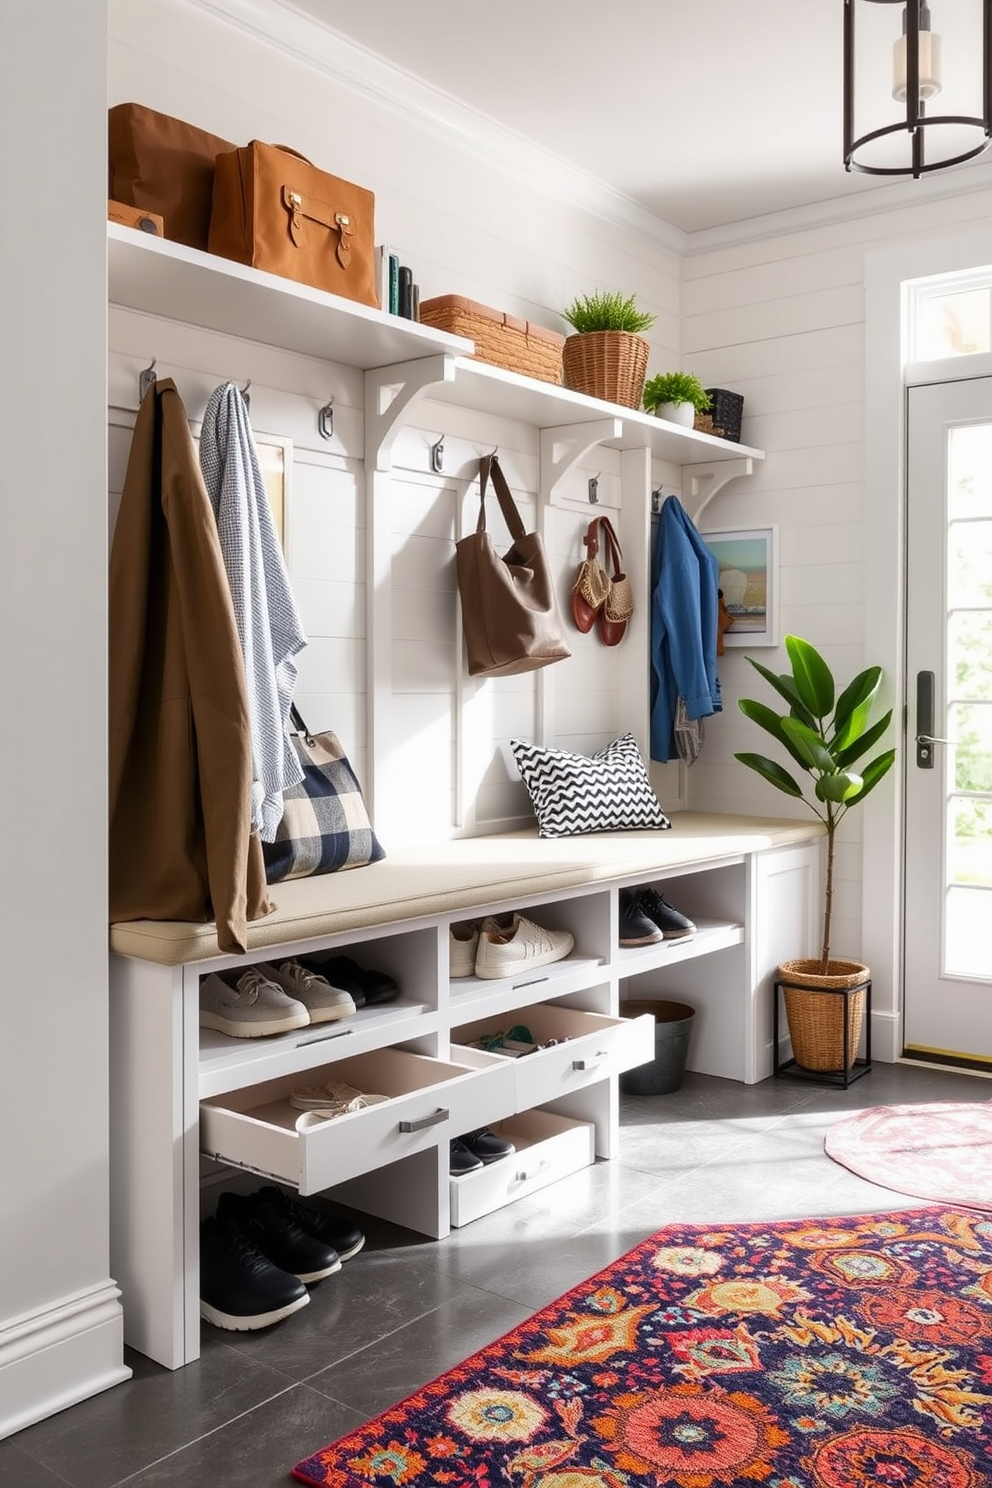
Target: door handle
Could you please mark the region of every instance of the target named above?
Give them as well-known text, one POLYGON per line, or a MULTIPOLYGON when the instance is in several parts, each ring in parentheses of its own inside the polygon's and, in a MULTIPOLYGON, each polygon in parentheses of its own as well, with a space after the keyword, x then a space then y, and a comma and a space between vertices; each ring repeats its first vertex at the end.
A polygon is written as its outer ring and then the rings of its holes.
POLYGON ((933 739, 935 678, 934 671, 918 671, 916 682, 916 715, 918 732, 916 736, 916 764, 919 769, 934 769, 934 761, 932 744, 939 741, 933 739))

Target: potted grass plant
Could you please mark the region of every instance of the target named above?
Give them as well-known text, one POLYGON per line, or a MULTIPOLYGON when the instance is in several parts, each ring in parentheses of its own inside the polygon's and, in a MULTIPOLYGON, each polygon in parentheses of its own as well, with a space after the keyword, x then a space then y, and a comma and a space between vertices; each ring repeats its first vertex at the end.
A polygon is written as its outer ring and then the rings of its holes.
POLYGON ((653 325, 656 318, 653 314, 637 309, 635 295, 625 296, 619 291, 598 290, 579 296, 561 313, 573 330, 573 334, 566 337, 563 349, 563 378, 565 386, 592 397, 631 408, 640 408, 650 346, 641 333, 653 325))
POLYGON ((643 405, 646 410, 665 420, 692 428, 697 413, 707 413, 712 403, 700 380, 695 375, 681 371, 655 375, 646 382, 643 392, 643 405))
POLYGON ((847 813, 862 803, 893 766, 896 750, 889 747, 862 765, 862 760, 884 736, 892 717, 891 708, 873 722, 871 717, 880 691, 883 671, 875 665, 862 671, 840 692, 823 655, 810 642, 789 634, 784 643, 792 670, 777 675, 748 655, 747 660, 788 706, 783 714, 757 700, 741 699, 738 705, 747 717, 775 739, 807 779, 802 784, 793 771, 765 756, 745 751, 734 757, 785 795, 804 801, 826 828, 826 863, 820 956, 786 962, 777 967, 796 1063, 811 1070, 847 1070, 853 1065, 863 1019, 869 968, 862 963, 832 956, 831 941, 836 834, 847 813), (845 1041, 844 997, 822 995, 860 987, 853 995, 848 1034, 845 1041))

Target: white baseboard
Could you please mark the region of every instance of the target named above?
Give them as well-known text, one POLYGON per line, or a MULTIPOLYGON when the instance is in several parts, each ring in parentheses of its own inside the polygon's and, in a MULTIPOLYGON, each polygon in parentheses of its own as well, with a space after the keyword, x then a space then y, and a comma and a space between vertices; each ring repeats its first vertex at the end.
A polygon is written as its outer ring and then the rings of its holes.
POLYGON ((894 1063, 901 1057, 903 1046, 902 1013, 880 1012, 873 1009, 871 1021, 872 1051, 872 1060, 884 1063, 894 1063))
POLYGON ((123 1364, 123 1314, 118 1287, 109 1280, 99 1285, 73 1293, 39 1309, 0 1322, 0 1435, 1 1439, 127 1379, 132 1371, 123 1364))

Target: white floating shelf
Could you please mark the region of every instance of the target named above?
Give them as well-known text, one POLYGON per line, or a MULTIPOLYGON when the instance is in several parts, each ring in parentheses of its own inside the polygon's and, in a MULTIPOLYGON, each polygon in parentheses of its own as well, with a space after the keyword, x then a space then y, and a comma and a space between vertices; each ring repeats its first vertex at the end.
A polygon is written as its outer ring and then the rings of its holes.
POLYGON ((132 229, 108 222, 108 291, 110 304, 350 366, 367 369, 445 353, 471 353, 473 342, 271 274, 132 229))
POLYGON ((431 390, 427 396, 432 400, 490 412, 543 428, 568 427, 609 418, 621 419, 624 427, 619 437, 602 439, 604 446, 622 449, 649 447, 656 457, 681 465, 700 463, 706 465, 747 457, 763 460, 765 451, 670 423, 651 414, 598 400, 564 387, 525 377, 460 354, 456 359, 454 380, 431 390))

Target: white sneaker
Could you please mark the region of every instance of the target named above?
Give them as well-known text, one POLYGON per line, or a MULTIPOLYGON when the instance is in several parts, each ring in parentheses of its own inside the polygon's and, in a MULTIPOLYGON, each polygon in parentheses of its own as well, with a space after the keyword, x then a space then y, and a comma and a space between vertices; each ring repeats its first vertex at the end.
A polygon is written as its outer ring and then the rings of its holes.
POLYGON ((452 924, 449 929, 449 977, 456 978, 472 976, 475 971, 476 956, 479 939, 478 921, 466 921, 452 924))
POLYGON ((474 975, 485 980, 510 976, 557 961, 567 956, 574 946, 574 937, 570 932, 546 929, 515 913, 506 924, 492 917, 484 921, 480 932, 474 975))
POLYGON ((333 986, 325 977, 311 971, 295 959, 289 959, 279 964, 270 963, 263 968, 265 975, 280 986, 288 995, 304 1005, 312 1023, 335 1020, 356 1013, 356 1005, 349 991, 333 986))
POLYGON ((325 1117, 348 1114, 385 1102, 391 1098, 384 1094, 364 1092, 342 1080, 332 1080, 323 1085, 312 1085, 296 1087, 291 1090, 290 1105, 297 1110, 322 1112, 325 1117))
POLYGON ((236 970, 210 974, 201 980, 199 996, 199 1025, 237 1037, 254 1037, 278 1034, 308 1025, 311 1015, 302 1003, 292 998, 257 967, 250 967, 240 972, 236 970))

